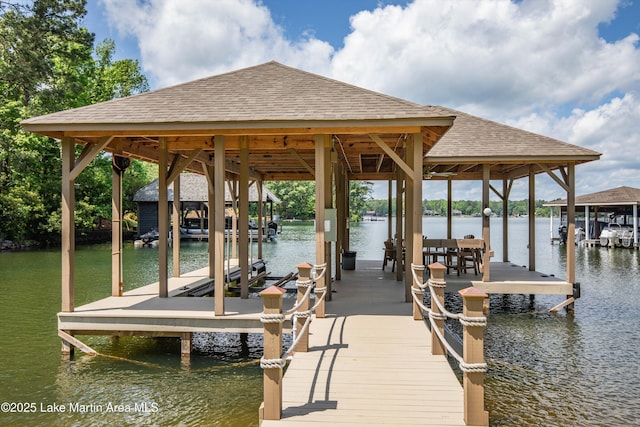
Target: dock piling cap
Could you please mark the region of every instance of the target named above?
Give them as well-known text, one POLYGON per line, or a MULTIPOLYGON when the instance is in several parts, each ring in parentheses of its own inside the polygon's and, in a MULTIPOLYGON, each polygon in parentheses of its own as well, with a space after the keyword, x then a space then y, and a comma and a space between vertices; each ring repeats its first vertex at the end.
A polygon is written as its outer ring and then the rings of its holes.
POLYGON ((286 294, 286 290, 280 287, 273 285, 269 287, 260 292, 259 295, 263 297, 278 296, 282 296, 285 292, 286 294))
POLYGON ((489 294, 487 294, 481 290, 475 287, 468 287, 457 292, 464 298, 487 298, 489 294))
POLYGON ((310 277, 311 271, 313 269, 313 265, 312 265, 307 262, 304 262, 296 266, 298 270, 299 274, 299 277, 307 279, 310 277))

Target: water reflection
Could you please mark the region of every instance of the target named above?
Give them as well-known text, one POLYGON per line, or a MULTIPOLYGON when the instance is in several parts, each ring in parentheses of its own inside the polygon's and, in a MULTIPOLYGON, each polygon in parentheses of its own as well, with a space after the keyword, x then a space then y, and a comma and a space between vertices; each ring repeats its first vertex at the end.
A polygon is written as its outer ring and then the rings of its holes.
MULTIPOLYGON (((256 361, 261 356, 261 334, 194 334, 192 355, 188 363, 181 361, 179 340, 124 337, 114 341, 106 337, 85 337, 88 344, 108 357, 88 357, 79 352, 73 362, 60 361, 55 314, 60 306, 60 254, 54 250, 0 255, 0 310, 4 327, 0 355, 2 361, 0 397, 1 401, 31 400, 44 403, 125 404, 156 402, 159 412, 72 414, 0 414, 1 425, 257 425, 257 408, 262 399, 262 373, 256 361)), ((622 249, 578 248, 576 255, 576 276, 583 290, 573 315, 564 311, 554 314, 547 311, 561 301, 559 296, 491 295, 491 311, 486 332, 486 357, 489 367, 486 383, 486 402, 493 426, 550 425, 640 425, 640 371, 637 366, 637 343, 640 339, 640 293, 639 268, 640 251, 622 249)), ((285 224, 278 243, 263 246, 269 270, 275 275, 286 274, 302 261, 315 262, 313 223, 285 224)), ((110 294, 110 246, 79 247, 76 263, 76 306, 110 294)), ((123 254, 126 290, 157 281, 157 249, 137 250, 127 245, 123 254)), ((382 259, 382 243, 387 237, 386 221, 351 226, 351 249, 357 251, 358 259, 382 259)), ((536 259, 537 270, 564 278, 566 269, 566 247, 549 244, 547 220, 539 220, 536 259)), ((510 220, 509 258, 517 265, 527 265, 527 220, 510 220)), ((196 242, 182 246, 181 255, 184 271, 206 266, 206 242, 196 242)), ((453 235, 480 234, 480 219, 455 218, 453 235)), ((446 218, 425 218, 424 233, 435 238, 446 237, 446 218)), ((496 260, 502 260, 500 220, 492 220, 492 244, 496 260)), ((457 295, 447 295, 446 303, 451 312, 461 309, 457 295)), ((459 334, 459 323, 452 322, 449 326, 459 334)))

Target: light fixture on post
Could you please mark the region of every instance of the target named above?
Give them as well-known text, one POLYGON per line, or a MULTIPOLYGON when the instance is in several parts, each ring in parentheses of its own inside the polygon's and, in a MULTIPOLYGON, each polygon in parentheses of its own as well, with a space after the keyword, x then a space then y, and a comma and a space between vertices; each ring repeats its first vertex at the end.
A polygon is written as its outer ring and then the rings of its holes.
POLYGON ((484 216, 489 217, 492 215, 492 210, 488 207, 483 210, 483 212, 484 216))

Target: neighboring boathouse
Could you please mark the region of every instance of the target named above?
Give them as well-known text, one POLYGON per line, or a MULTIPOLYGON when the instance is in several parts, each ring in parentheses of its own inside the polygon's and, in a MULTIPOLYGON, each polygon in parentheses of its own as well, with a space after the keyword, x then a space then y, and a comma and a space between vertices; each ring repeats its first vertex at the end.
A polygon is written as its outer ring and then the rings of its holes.
MULTIPOLYGON (((208 203, 208 184, 204 175, 183 172, 180 176, 180 207, 180 225, 183 226, 186 218, 198 220, 203 220, 203 228, 207 228, 209 210, 208 203)), ((138 234, 142 235, 152 230, 158 230, 158 203, 159 197, 158 178, 146 186, 137 191, 133 199, 138 205, 138 234)), ((262 210, 268 213, 272 220, 273 204, 277 204, 281 201, 273 193, 263 186, 262 191, 262 202, 269 207, 268 211, 262 210)), ((233 185, 225 187, 225 206, 232 207, 238 200, 237 194, 232 195, 233 185)), ((258 203, 260 199, 256 185, 249 186, 248 197, 249 203, 258 203)), ((168 186, 168 199, 167 212, 172 208, 174 193, 173 189, 174 183, 168 186)))
MULTIPOLYGON (((640 189, 627 186, 623 186, 575 197, 574 206, 579 209, 577 215, 576 226, 584 230, 586 241, 598 240, 603 230, 612 223, 624 226, 632 231, 631 242, 627 247, 639 248, 639 241, 638 228, 640 224, 638 217, 638 206, 640 202, 640 189)), ((544 206, 560 207, 560 223, 566 225, 567 199, 547 202, 544 206)))
MULTIPOLYGON (((350 399, 336 390, 329 400, 330 380, 360 365, 367 354, 367 371, 383 375, 361 375, 342 378, 343 391, 375 390, 371 402, 388 402, 387 387, 369 388, 367 381, 393 383, 400 400, 407 403, 403 413, 431 412, 414 419, 447 420, 446 425, 488 425, 483 396, 484 363, 482 302, 487 293, 554 294, 565 300, 559 307, 570 305, 579 297, 575 274, 575 166, 599 159, 600 153, 439 106, 421 105, 271 62, 130 97, 24 120, 24 129, 62 141, 62 305, 57 327, 66 354, 75 347, 91 352, 77 337, 84 335, 131 335, 180 337, 184 356, 189 357, 192 332, 264 332, 265 400, 260 419, 279 419, 284 411, 292 422, 304 423, 305 415, 327 415, 339 420, 350 399), (185 170, 206 177, 210 224, 208 266, 195 272, 181 273, 179 244, 176 240, 169 259, 168 235, 179 226, 180 197, 174 197, 171 214, 159 208, 158 282, 139 289, 122 292, 121 172, 114 168, 111 296, 81 307, 75 306, 74 181, 91 160, 105 151, 158 164, 158 206, 169 206, 169 188, 185 170), (315 265, 300 265, 295 320, 282 310, 282 289, 273 286, 262 292, 262 301, 247 296, 250 277, 247 205, 250 185, 272 180, 315 180, 315 265), (567 233, 566 278, 550 277, 535 271, 535 238, 534 203, 530 203, 529 268, 513 268, 508 259, 508 218, 503 219, 503 260, 492 260, 489 193, 494 191, 506 206, 514 180, 525 178, 529 184, 529 200, 535 200, 535 174, 547 174, 567 193, 567 233), (390 220, 387 236, 380 236, 381 257, 394 259, 397 284, 390 273, 366 266, 344 276, 353 283, 350 292, 331 293, 334 280, 343 280, 340 260, 333 256, 349 250, 349 180, 385 180, 399 207, 393 234, 390 220), (448 181, 450 221, 452 180, 481 181, 482 227, 475 237, 453 235, 449 221, 446 239, 427 239, 434 231, 422 228, 423 187, 428 192, 429 181, 438 179, 448 181), (457 381, 443 357, 428 363, 443 375, 433 384, 434 375, 419 383, 432 389, 412 388, 430 334, 432 355, 455 354, 438 335, 448 314, 432 305, 443 297, 445 282, 464 281, 469 288, 459 291, 465 303, 464 314, 452 314, 464 324, 464 358, 458 359, 464 372, 464 401, 457 381), (230 180, 237 182, 239 214, 238 254, 233 264, 225 256, 225 188, 230 180), (285 388, 291 397, 282 407, 282 373, 288 359, 281 356, 283 331, 294 323, 297 334, 294 358, 285 378, 285 388), (241 298, 226 298, 224 277, 231 265, 239 270, 241 298), (213 298, 185 297, 192 288, 213 283, 213 298), (402 364, 410 353, 394 345, 401 330, 414 359, 402 364), (424 288, 434 283, 431 309, 422 305, 424 288), (448 389, 446 404, 425 405, 427 395, 440 397, 448 389), (315 312, 313 343, 315 348, 307 348, 308 326, 315 312), (305 403, 304 399, 326 389, 324 400, 305 403), (433 335, 421 323, 428 311, 433 335), (313 308, 308 304, 312 287, 317 295, 313 308), (427 275, 425 263, 434 281, 423 282, 427 275), (321 373, 328 383, 316 383, 321 373), (383 251, 385 239, 391 246, 383 251)), ((375 417, 399 417, 398 411, 380 411, 375 417)), ((360 412, 350 412, 356 421, 360 412)), ((371 417, 371 406, 363 407, 371 417)))

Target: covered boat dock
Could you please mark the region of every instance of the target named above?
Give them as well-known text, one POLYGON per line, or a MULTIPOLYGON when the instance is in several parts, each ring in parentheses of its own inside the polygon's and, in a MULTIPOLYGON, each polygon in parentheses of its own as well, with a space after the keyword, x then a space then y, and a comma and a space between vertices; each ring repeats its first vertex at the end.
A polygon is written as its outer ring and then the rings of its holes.
MULTIPOLYGON (((236 310, 236 304, 253 304, 248 298, 249 259, 248 252, 248 187, 255 181, 259 190, 266 180, 314 180, 316 185, 315 264, 326 265, 326 271, 314 286, 325 291, 328 302, 332 299, 332 285, 342 279, 341 263, 331 255, 349 250, 349 180, 383 180, 389 182, 389 200, 395 185, 396 205, 404 207, 403 215, 397 215, 396 233, 404 245, 398 245, 396 280, 403 280, 404 302, 411 302, 416 286, 410 264, 423 264, 423 238, 430 233, 422 228, 422 201, 430 179, 454 180, 481 180, 484 213, 482 225, 482 283, 509 288, 508 292, 530 291, 533 279, 516 282, 491 271, 489 192, 494 191, 506 206, 514 179, 529 178, 529 200, 535 200, 535 174, 549 174, 567 194, 567 218, 571 240, 575 223, 575 166, 598 159, 599 153, 439 106, 424 106, 271 62, 139 95, 24 120, 24 129, 62 141, 62 308, 58 316, 64 351, 69 353, 78 342, 73 334, 98 333, 109 335, 145 333, 127 321, 128 310, 114 310, 103 324, 83 329, 76 323, 83 313, 101 311, 75 305, 74 290, 75 262, 74 181, 92 159, 108 151, 115 158, 130 157, 158 164, 159 206, 169 206, 168 189, 186 171, 206 176, 210 229, 208 266, 190 281, 213 280, 215 297, 197 302, 196 314, 212 319, 229 319, 224 330, 244 330, 246 323, 230 321, 248 309, 236 310), (239 207, 239 254, 241 299, 231 304, 224 294, 224 278, 225 188, 228 181, 237 182, 239 207)), ((188 321, 165 324, 178 309, 186 308, 184 298, 174 296, 176 279, 188 276, 180 270, 179 246, 174 245, 173 260, 168 258, 169 212, 159 208, 158 284, 143 291, 154 295, 139 304, 157 304, 157 334, 189 334, 188 321), (173 278, 169 278, 168 262, 173 261, 173 278)), ((144 296, 124 293, 122 280, 121 169, 113 168, 113 219, 111 296, 108 304, 144 296)), ((565 286, 575 283, 575 250, 572 243, 567 249, 567 271, 559 292, 572 297, 565 286)), ((535 226, 530 221, 530 259, 528 271, 535 272, 535 226)), ((179 196, 175 195, 172 207, 174 234, 179 233, 179 196)), ((504 218, 503 262, 507 262, 507 217, 504 218)), ((326 308, 322 306, 315 316, 324 317, 326 308)), ((530 219, 536 216, 530 203, 530 219)))
MULTIPOLYGON (((638 206, 640 202, 640 189, 626 186, 622 186, 576 197, 574 206, 585 213, 575 222, 584 232, 584 243, 588 245, 600 244, 599 237, 603 229, 611 223, 626 227, 632 231, 629 243, 622 246, 635 248, 639 248, 639 233, 638 206)), ((567 199, 548 202, 545 206, 558 207, 560 224, 566 224, 567 213, 567 199)), ((552 241, 555 240, 552 227, 551 232, 552 241)), ((550 221, 553 225, 553 209, 550 221)))

